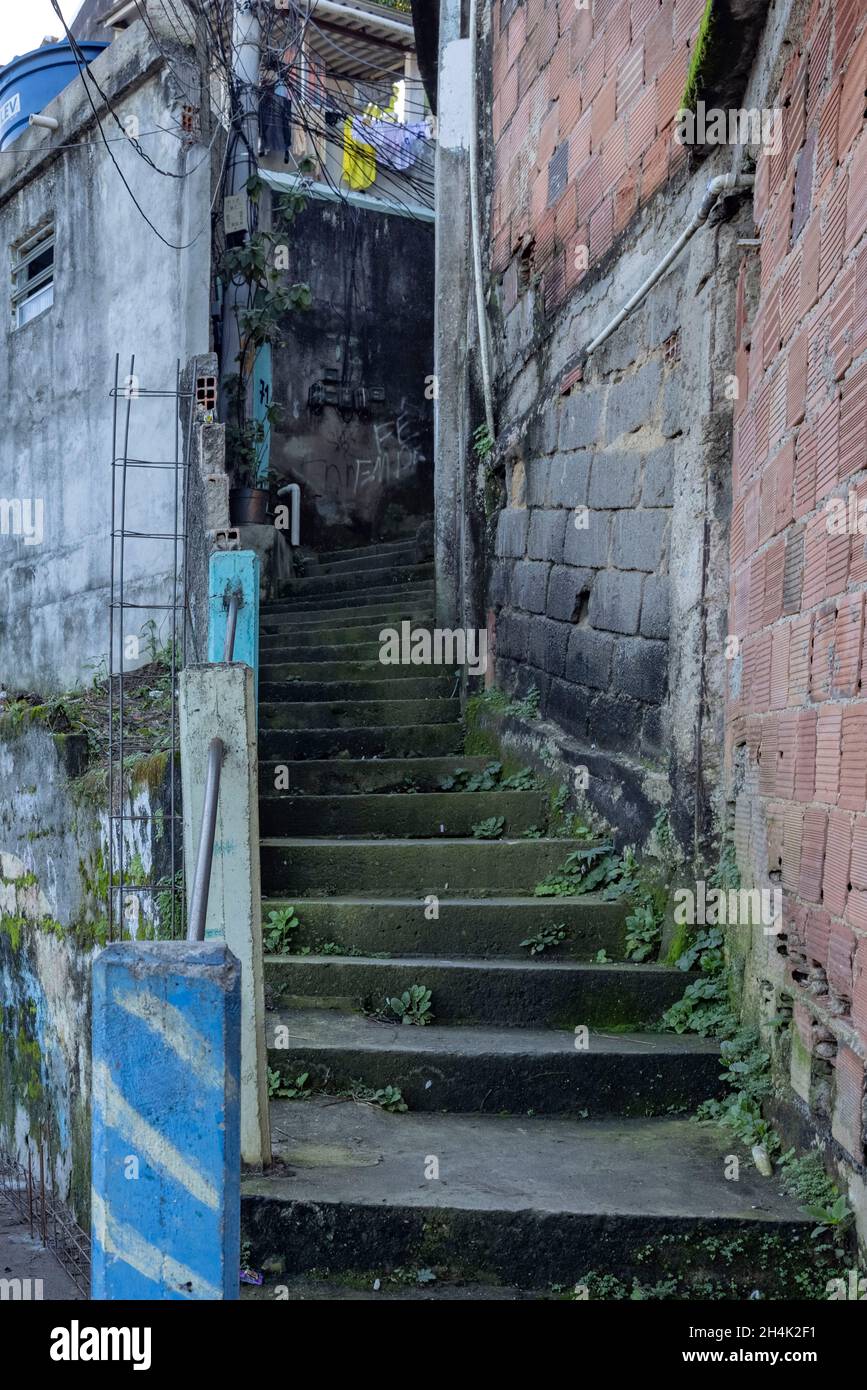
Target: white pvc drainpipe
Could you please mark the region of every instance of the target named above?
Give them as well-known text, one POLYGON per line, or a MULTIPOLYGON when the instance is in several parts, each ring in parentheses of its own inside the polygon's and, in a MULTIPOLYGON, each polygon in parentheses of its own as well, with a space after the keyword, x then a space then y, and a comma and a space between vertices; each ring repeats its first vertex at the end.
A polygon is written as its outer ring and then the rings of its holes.
POLYGON ((583 362, 606 341, 659 280, 692 237, 705 223, 711 211, 721 194, 751 187, 754 182, 754 176, 730 173, 715 177, 710 181, 698 210, 665 256, 614 317, 590 343, 582 355, 583 362))

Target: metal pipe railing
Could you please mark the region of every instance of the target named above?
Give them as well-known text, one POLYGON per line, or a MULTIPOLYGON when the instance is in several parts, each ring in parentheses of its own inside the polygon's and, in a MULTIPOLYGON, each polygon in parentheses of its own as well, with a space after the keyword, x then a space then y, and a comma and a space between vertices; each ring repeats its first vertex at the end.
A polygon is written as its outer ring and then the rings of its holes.
POLYGON ((207 772, 202 819, 190 906, 190 913, 187 934, 187 941, 204 941, 214 847, 216 824, 224 746, 221 738, 213 738, 209 744, 207 772))
MULTIPOLYGON (((225 749, 222 739, 216 737, 209 743, 207 770, 202 819, 191 898, 187 937, 188 941, 204 941, 206 922, 213 859, 222 765, 225 749)), ((223 660, 230 663, 233 659, 240 598, 237 592, 229 597, 223 660)))
POLYGON ((225 663, 233 660, 237 618, 240 605, 239 594, 233 593, 229 600, 223 659, 225 663))

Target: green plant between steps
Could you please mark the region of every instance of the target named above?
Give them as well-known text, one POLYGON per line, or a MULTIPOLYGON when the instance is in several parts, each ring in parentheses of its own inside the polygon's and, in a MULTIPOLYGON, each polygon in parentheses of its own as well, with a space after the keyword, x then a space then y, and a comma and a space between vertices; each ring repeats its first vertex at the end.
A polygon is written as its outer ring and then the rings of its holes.
POLYGON ((359 1103, 373 1104, 390 1113, 405 1113, 409 1110, 409 1106, 404 1099, 400 1088, 392 1085, 376 1088, 369 1087, 359 1079, 352 1082, 346 1093, 351 1099, 359 1103))
POLYGON ((493 816, 473 824, 471 828, 474 839, 495 840, 501 838, 505 827, 505 818, 493 816))
POLYGON ((388 1009, 405 1025, 426 1026, 434 1021, 432 1010, 432 991, 422 984, 415 984, 398 996, 389 997, 386 1001, 388 1009))
POLYGON ((291 1099, 308 1099, 313 1094, 308 1084, 309 1072, 304 1072, 286 1084, 283 1083, 280 1073, 274 1069, 268 1068, 267 1073, 268 1094, 269 1098, 291 1099))
POLYGON ((263 928, 263 939, 266 950, 273 954, 288 954, 292 949, 293 934, 300 927, 300 921, 295 912, 294 906, 284 906, 269 911, 268 916, 263 928))
POLYGON ((541 928, 538 932, 522 940, 520 946, 529 951, 530 956, 537 956, 554 949, 570 938, 571 934, 563 923, 541 928))

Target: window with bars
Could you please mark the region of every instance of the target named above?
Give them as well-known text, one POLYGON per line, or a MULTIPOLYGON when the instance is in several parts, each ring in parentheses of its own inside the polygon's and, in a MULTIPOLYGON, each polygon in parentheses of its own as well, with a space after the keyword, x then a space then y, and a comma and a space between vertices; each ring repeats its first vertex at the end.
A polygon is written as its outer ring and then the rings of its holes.
POLYGON ((55 244, 54 225, 44 227, 13 250, 12 283, 12 328, 20 328, 52 305, 54 300, 54 252, 55 244))

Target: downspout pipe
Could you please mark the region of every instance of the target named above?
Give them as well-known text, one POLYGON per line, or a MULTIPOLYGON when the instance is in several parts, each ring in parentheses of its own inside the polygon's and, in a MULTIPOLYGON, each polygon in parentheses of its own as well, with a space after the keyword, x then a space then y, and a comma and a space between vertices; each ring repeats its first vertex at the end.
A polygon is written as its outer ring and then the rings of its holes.
POLYGON ((470 101, 469 168, 470 217, 477 320, 486 423, 490 440, 494 440, 494 422, 488 323, 485 301, 482 267, 480 215, 478 188, 478 103, 477 76, 478 38, 478 0, 470 0, 469 23, 470 50, 469 55, 471 86, 470 101))
POLYGON ((646 296, 663 275, 694 235, 706 222, 717 201, 723 194, 747 189, 753 186, 754 176, 737 173, 730 173, 711 178, 697 211, 665 256, 614 317, 588 345, 581 356, 582 363, 608 339, 632 311, 646 296))

